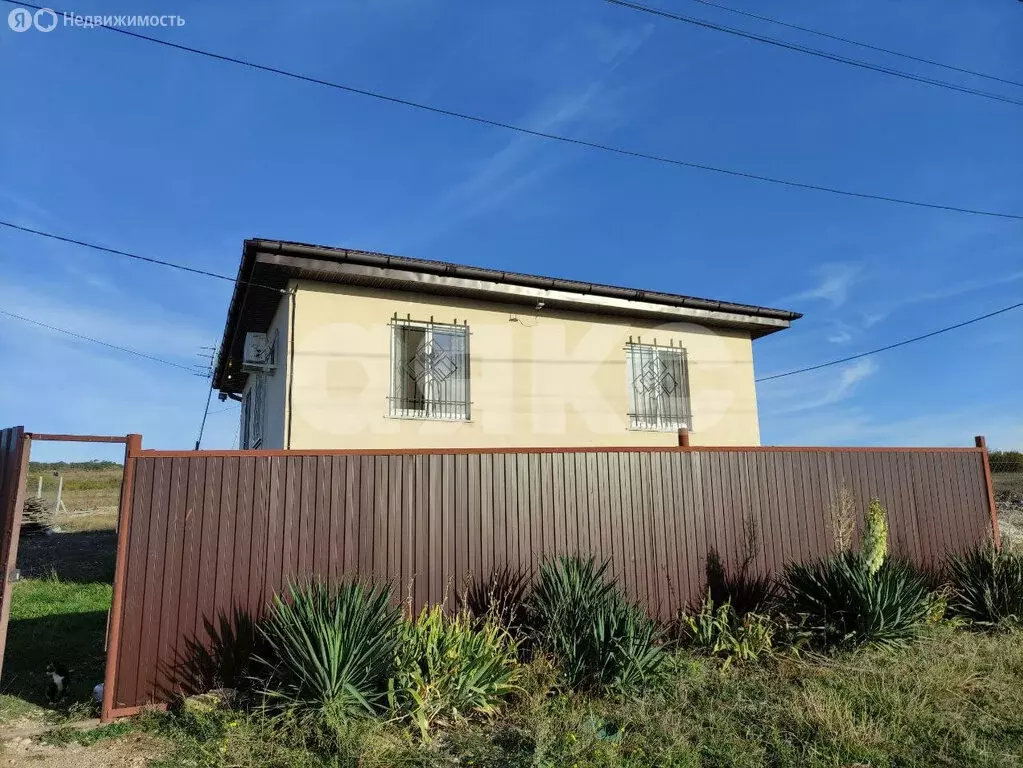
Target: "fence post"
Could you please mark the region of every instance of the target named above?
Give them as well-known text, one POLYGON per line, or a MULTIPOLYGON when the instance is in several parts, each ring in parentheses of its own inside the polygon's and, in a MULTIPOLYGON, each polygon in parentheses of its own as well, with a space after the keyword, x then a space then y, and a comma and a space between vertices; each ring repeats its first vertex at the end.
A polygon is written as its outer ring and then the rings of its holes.
POLYGON ((120 653, 121 629, 127 568, 127 553, 133 497, 133 489, 135 470, 135 457, 141 450, 142 438, 141 434, 129 434, 126 439, 125 454, 117 527, 117 552, 107 647, 103 694, 101 710, 101 722, 108 723, 112 721, 117 671, 120 653))
POLYGON ((678 429, 678 447, 690 447, 690 442, 689 433, 687 428, 683 427, 678 429))
POLYGON ((975 436, 975 446, 982 451, 982 459, 987 490, 988 501, 993 531, 993 539, 995 548, 1000 550, 1000 534, 998 520, 997 508, 993 486, 989 454, 984 436, 975 436))

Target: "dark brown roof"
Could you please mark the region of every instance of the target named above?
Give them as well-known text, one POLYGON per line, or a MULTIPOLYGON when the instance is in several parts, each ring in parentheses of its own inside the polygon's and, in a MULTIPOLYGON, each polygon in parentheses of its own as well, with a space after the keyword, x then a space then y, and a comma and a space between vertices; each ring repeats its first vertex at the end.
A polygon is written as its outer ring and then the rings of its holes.
MULTIPOLYGON (((239 368, 245 333, 266 331, 291 279, 343 283, 412 291, 494 299, 494 295, 472 287, 486 283, 527 289, 533 293, 496 299, 526 305, 536 303, 536 290, 558 292, 558 296, 573 295, 610 300, 629 301, 706 313, 706 324, 747 328, 755 338, 784 328, 802 315, 796 312, 680 295, 504 271, 355 250, 289 242, 252 239, 245 242, 214 377, 214 386, 221 391, 241 392, 245 378, 239 368)), ((586 311, 643 316, 642 312, 609 306, 601 309, 594 305, 586 311)), ((550 305, 574 308, 571 300, 550 301, 550 305)))

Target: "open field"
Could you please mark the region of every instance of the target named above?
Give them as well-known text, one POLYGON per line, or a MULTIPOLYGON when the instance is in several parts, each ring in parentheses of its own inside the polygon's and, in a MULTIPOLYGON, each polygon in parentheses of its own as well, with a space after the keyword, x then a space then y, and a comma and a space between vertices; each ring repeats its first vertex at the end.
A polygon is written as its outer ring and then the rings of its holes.
POLYGON ((1015 547, 1023 547, 1023 472, 994 472, 992 476, 999 516, 999 525, 1002 537, 1011 543, 1015 547))
POLYGON ((57 526, 65 531, 99 530, 116 528, 118 506, 122 473, 122 466, 108 462, 85 462, 65 465, 32 463, 26 482, 26 495, 35 496, 39 488, 39 477, 43 479, 42 496, 50 506, 55 505, 58 481, 53 472, 60 471, 64 478, 62 499, 68 510, 57 515, 57 526))
MULTIPOLYGON (((69 510, 57 517, 58 532, 48 536, 27 535, 20 538, 18 563, 23 579, 14 585, 6 654, 0 686, 0 720, 41 717, 45 710, 46 665, 53 660, 64 664, 71 669, 72 683, 69 695, 57 710, 65 711, 91 701, 93 685, 103 680, 104 644, 108 609, 111 601, 116 541, 115 529, 122 467, 109 464, 61 466, 65 478, 63 498, 69 510)), ((43 496, 53 502, 56 491, 56 479, 52 475, 52 465, 32 464, 29 471, 28 492, 35 495, 40 473, 44 477, 43 496)))

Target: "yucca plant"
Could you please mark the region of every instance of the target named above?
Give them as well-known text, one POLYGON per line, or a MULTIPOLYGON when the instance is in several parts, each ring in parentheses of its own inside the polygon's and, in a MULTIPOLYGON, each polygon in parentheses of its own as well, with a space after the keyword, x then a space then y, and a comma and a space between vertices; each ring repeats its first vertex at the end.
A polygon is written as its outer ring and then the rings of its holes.
POLYGON ((593 558, 563 556, 543 563, 535 586, 528 601, 529 636, 539 649, 552 655, 561 666, 570 686, 577 690, 594 691, 631 688, 656 676, 661 670, 664 656, 658 632, 653 622, 636 607, 630 604, 607 576, 608 562, 597 565, 593 558))
POLYGON ((888 558, 872 573, 870 560, 861 553, 847 551, 806 564, 792 564, 785 569, 783 580, 786 606, 824 646, 844 646, 865 644, 898 645, 915 635, 928 613, 930 589, 926 578, 905 561, 888 558))
POLYGON ((398 625, 398 611, 390 605, 390 589, 349 583, 334 587, 318 582, 289 586, 286 599, 275 597, 270 613, 259 629, 269 648, 267 656, 261 657, 263 693, 267 706, 301 720, 306 717, 319 724, 337 727, 358 716, 378 714, 385 706, 388 680, 392 674, 398 625))
POLYGON ((425 607, 416 618, 403 623, 396 648, 394 676, 389 684, 388 699, 393 712, 400 717, 408 717, 417 726, 424 741, 428 739, 432 729, 474 715, 492 715, 498 710, 502 699, 514 690, 517 673, 517 649, 514 641, 505 629, 492 617, 479 621, 466 612, 447 617, 440 606, 425 607))
POLYGON ((504 565, 492 571, 485 581, 475 580, 471 583, 461 601, 465 608, 472 616, 481 621, 492 619, 513 634, 517 634, 524 620, 525 602, 529 586, 528 574, 523 570, 504 565))
POLYGON ((997 551, 991 544, 984 547, 976 548, 961 557, 954 557, 949 561, 948 569, 951 591, 948 608, 954 614, 980 625, 993 625, 1001 623, 1023 627, 1023 553, 1010 551, 1006 548, 997 551))

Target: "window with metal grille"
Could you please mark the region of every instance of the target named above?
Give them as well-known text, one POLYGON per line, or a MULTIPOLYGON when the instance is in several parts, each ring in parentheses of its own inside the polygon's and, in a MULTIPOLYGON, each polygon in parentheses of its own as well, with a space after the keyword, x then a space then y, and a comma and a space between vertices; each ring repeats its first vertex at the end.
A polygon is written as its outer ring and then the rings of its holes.
POLYGON ((266 375, 257 373, 252 388, 251 423, 249 432, 250 448, 257 449, 262 447, 265 417, 266 375))
POLYGON ((470 388, 468 342, 469 338, 468 327, 428 322, 402 321, 395 319, 392 324, 390 415, 394 417, 451 420, 468 420, 470 416, 470 388))
POLYGON ((240 445, 241 449, 258 449, 262 446, 265 416, 266 378, 264 374, 250 374, 251 383, 243 397, 241 409, 240 445))
POLYGON ((686 352, 681 348, 629 343, 626 347, 629 424, 632 429, 673 431, 683 427, 691 430, 691 419, 686 352))
POLYGON ((251 411, 252 394, 250 389, 243 394, 240 412, 239 439, 239 448, 244 450, 249 448, 249 426, 251 411))

